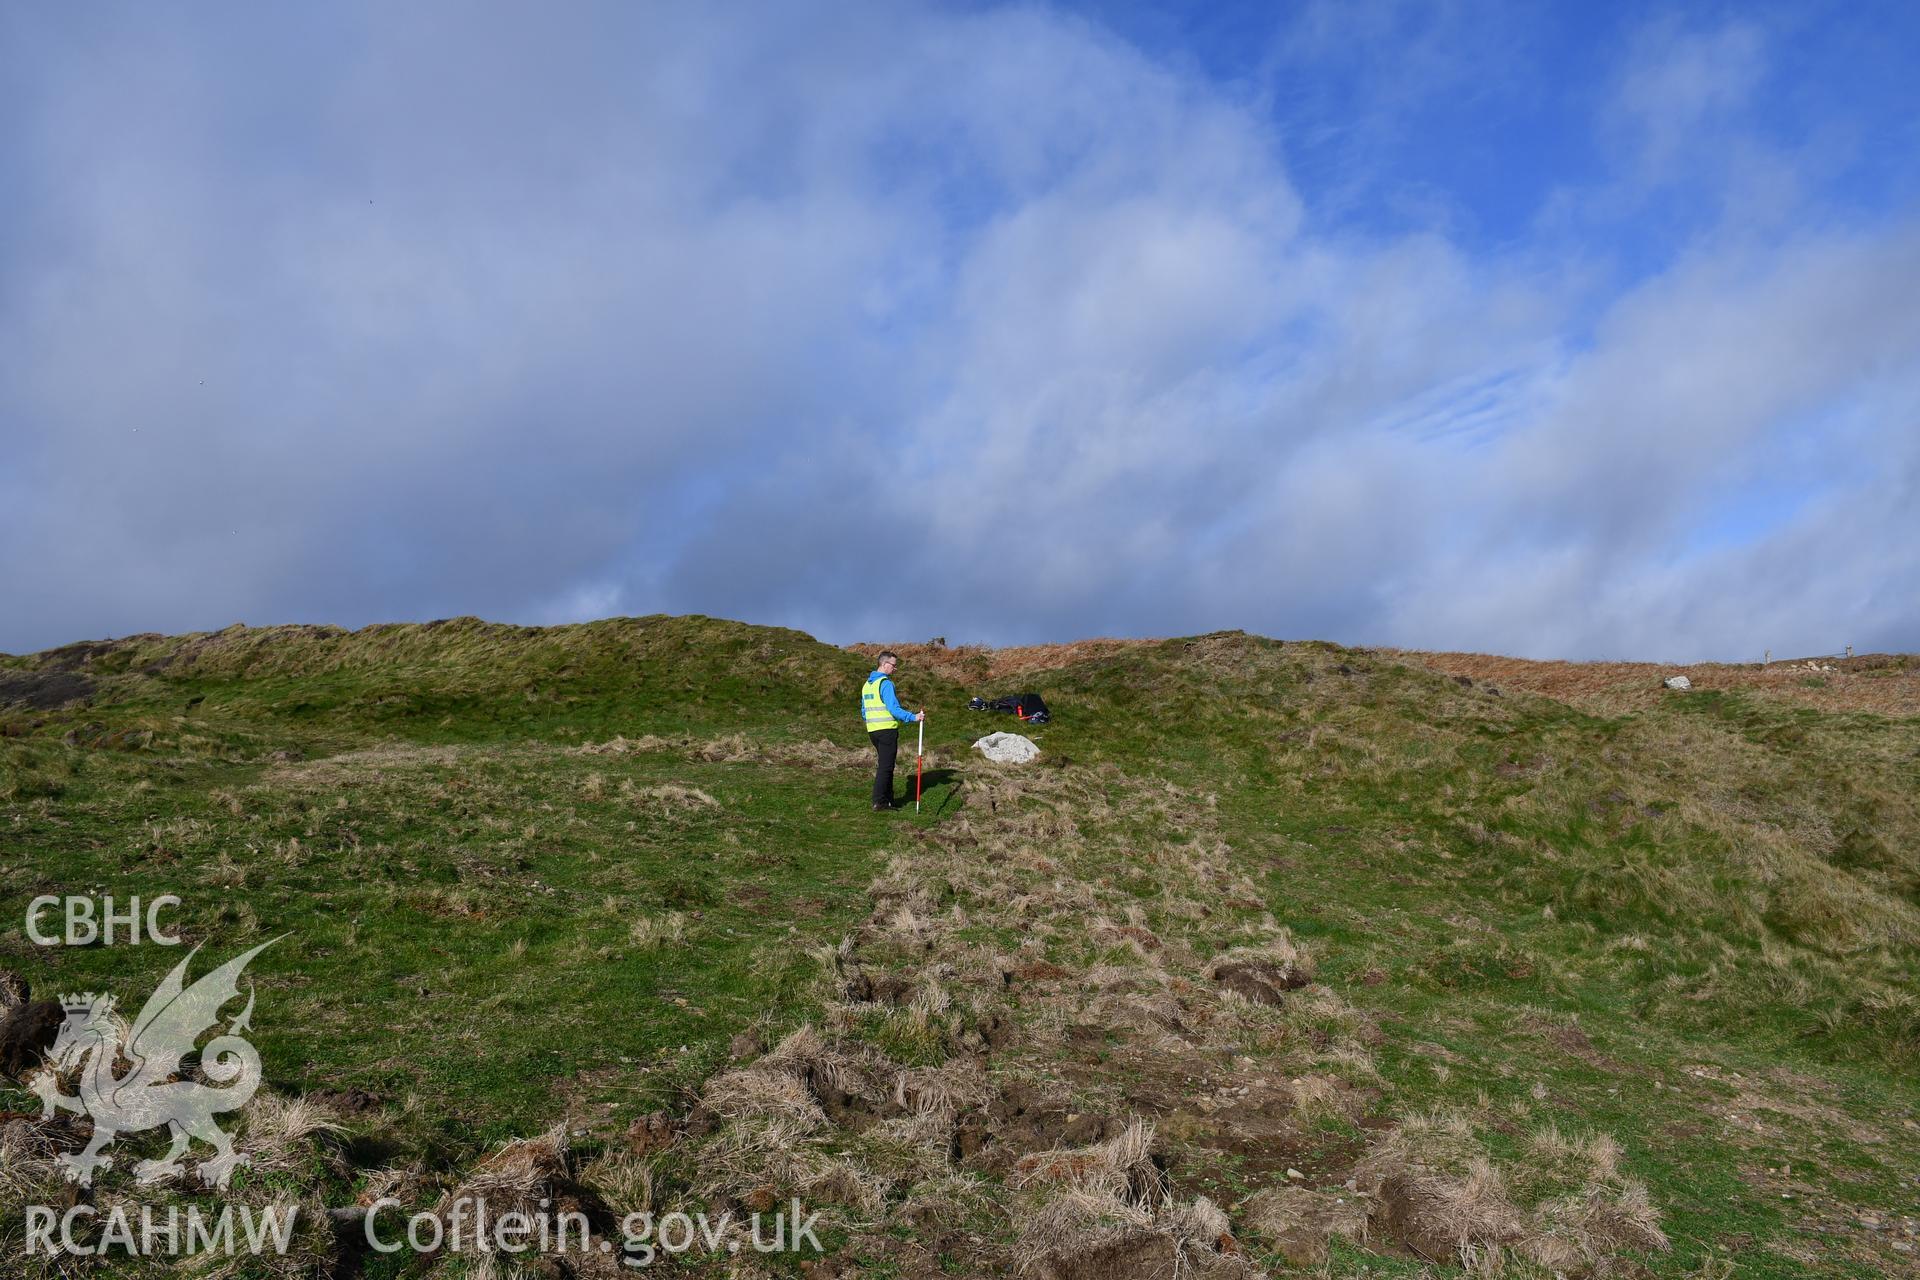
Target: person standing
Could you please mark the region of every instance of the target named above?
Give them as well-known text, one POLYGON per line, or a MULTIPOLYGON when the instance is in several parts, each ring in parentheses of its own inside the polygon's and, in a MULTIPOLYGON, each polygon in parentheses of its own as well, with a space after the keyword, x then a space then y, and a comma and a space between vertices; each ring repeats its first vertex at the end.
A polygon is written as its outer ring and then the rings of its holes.
POLYGON ((893 778, 901 724, 924 721, 926 712, 909 712, 900 705, 892 678, 900 660, 891 650, 879 653, 877 666, 861 687, 861 708, 864 724, 877 753, 876 770, 872 791, 872 806, 875 811, 893 809, 893 778))

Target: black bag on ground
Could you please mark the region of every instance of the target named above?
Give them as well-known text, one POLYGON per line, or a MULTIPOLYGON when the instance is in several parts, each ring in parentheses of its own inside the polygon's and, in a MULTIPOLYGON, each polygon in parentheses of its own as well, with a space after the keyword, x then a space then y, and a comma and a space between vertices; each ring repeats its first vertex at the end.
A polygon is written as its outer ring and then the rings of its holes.
POLYGON ((1008 695, 989 700, 978 697, 971 698, 968 704, 969 710, 1016 714, 1028 722, 1047 723, 1050 719, 1050 713, 1044 701, 1038 693, 1030 692, 1019 695, 1008 695))

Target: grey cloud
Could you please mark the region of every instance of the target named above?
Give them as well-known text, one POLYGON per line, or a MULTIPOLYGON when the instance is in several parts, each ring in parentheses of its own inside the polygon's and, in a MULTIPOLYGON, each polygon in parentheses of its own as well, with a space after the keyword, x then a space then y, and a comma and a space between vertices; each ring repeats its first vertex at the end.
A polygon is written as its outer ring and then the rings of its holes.
POLYGON ((1914 646, 1913 476, 1912 419, 1914 231, 1901 226, 1696 248, 1665 274, 1606 306, 1587 346, 1568 339, 1596 298, 1528 258, 1474 259, 1440 235, 1336 236, 1308 219, 1271 125, 1241 103, 1073 18, 1029 9, 956 12, 881 4, 818 27, 793 11, 678 8, 326 10, 288 32, 253 10, 192 30, 137 11, 82 37, 22 21, 0 70, 32 104, 0 158, 36 195, 0 244, 0 591, 0 648, 28 649, 94 634, 292 620, 365 621, 462 613, 545 623, 612 612, 699 611, 804 627, 828 638, 1034 640, 1243 626, 1272 633, 1541 653, 1742 653, 1764 631, 1778 650, 1840 629, 1914 646), (1884 472, 1791 467, 1799 508, 1757 512, 1794 424, 1846 413, 1884 472), (1735 545, 1705 546, 1704 513, 1726 507, 1753 526, 1735 545))

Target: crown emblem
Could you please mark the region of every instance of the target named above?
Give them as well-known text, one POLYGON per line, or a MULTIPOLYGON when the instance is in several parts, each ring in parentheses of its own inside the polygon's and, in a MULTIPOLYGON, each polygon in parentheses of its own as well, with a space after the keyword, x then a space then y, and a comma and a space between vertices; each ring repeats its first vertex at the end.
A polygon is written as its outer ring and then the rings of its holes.
POLYGON ((56 1070, 35 1077, 46 1117, 61 1109, 90 1118, 93 1137, 84 1151, 59 1153, 56 1159, 70 1183, 91 1188, 95 1172, 113 1163, 101 1150, 122 1135, 170 1126, 175 1140, 166 1157, 136 1165, 135 1177, 143 1183, 183 1172, 178 1160, 193 1139, 212 1145, 217 1154, 198 1163, 199 1180, 206 1186, 226 1187, 232 1170, 252 1161, 214 1121, 215 1114, 243 1109, 261 1084, 262 1068, 257 1050, 238 1034, 246 1014, 208 1044, 214 1060, 207 1064, 206 1083, 182 1078, 199 1036, 219 1025, 221 1006, 247 993, 241 983, 245 968, 272 941, 258 945, 188 984, 185 978, 197 949, 175 965, 131 1024, 119 1013, 113 995, 97 992, 64 992, 59 999, 66 1018, 57 1032, 48 1061, 56 1070), (81 1087, 76 1095, 62 1091, 75 1075, 81 1087))

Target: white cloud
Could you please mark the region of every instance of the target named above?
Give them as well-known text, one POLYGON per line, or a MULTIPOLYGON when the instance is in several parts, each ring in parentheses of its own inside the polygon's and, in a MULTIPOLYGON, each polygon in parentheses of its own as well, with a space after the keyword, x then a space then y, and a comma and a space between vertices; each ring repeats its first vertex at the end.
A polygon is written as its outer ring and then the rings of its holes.
MULTIPOLYGON (((134 20, 43 73, 14 145, 37 177, 24 250, 0 249, 0 415, 21 501, 0 510, 1 647, 33 647, 91 634, 287 620, 361 621, 468 613, 545 623, 611 611, 699 611, 802 626, 831 637, 1034 639, 1220 628, 1546 654, 1744 654, 1759 633, 1778 653, 1838 631, 1914 646, 1913 546, 1917 234, 1911 223, 1801 232, 1731 221, 1616 298, 1537 247, 1478 257, 1437 229, 1401 236, 1343 234, 1307 216, 1269 119, 1188 71, 1173 71, 1081 20, 1028 9, 959 13, 886 4, 822 26, 786 11, 580 10, 563 16, 338 10, 296 48, 250 44, 260 33, 155 33, 134 20), (1846 444, 1844 460, 1795 445, 1806 434, 1846 444), (232 72, 236 42, 260 60, 232 72)), ((1641 163, 1675 174, 1693 136, 1734 120, 1765 74, 1764 43, 1735 29, 1638 45, 1619 96, 1641 163)))
POLYGON ((1707 31, 1689 31, 1673 19, 1657 20, 1643 30, 1621 79, 1617 102, 1621 126, 1636 149, 1643 177, 1667 181, 1682 176, 1681 165, 1705 158, 1718 129, 1745 109, 1763 82, 1767 61, 1766 41, 1759 27, 1738 21, 1707 31))

